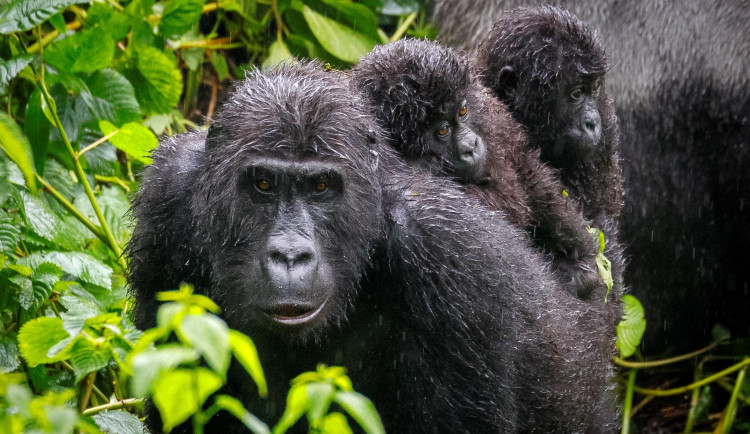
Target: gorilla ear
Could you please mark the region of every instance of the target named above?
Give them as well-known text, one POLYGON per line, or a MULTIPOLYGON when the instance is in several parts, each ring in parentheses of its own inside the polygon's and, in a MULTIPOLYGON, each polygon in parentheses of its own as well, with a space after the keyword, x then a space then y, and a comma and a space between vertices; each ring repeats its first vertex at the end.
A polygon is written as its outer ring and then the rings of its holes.
POLYGON ((518 82, 518 78, 515 72, 511 66, 506 65, 500 70, 498 80, 499 88, 501 89, 505 97, 513 98, 515 93, 518 82))

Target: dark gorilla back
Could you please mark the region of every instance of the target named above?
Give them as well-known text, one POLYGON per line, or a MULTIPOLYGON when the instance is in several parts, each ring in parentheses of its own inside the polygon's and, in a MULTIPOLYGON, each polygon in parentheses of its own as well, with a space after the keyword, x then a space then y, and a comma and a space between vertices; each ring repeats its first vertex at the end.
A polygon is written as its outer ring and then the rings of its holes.
POLYGON ((746 271, 750 266, 750 235, 746 228, 750 222, 750 170, 746 170, 750 149, 750 28, 750 10, 745 2, 726 0, 709 3, 698 1, 669 1, 623 2, 615 0, 596 1, 480 0, 431 0, 432 16, 438 27, 438 39, 455 46, 473 48, 504 11, 525 5, 555 4, 569 9, 600 32, 613 66, 607 77, 607 87, 616 102, 621 126, 621 151, 626 194, 621 219, 621 239, 628 247, 629 264, 624 277, 633 294, 643 301, 649 324, 644 341, 648 351, 658 351, 670 345, 682 350, 699 346, 699 340, 711 340, 711 326, 718 322, 730 326, 734 334, 750 335, 750 325, 746 306, 750 305, 750 280, 746 271))
MULTIPOLYGON (((609 359, 613 346, 607 318, 557 288, 523 234, 445 181, 415 174, 384 144, 374 120, 340 74, 302 63, 249 74, 217 115, 208 132, 191 133, 168 140, 157 149, 134 206, 137 225, 128 251, 131 259, 130 282, 136 297, 136 325, 152 326, 156 292, 188 280, 198 291, 217 300, 229 325, 250 335, 256 342, 269 384, 269 398, 260 399, 248 375, 231 367, 227 389, 265 421, 275 422, 282 413, 290 379, 320 362, 346 366, 357 390, 372 399, 391 432, 559 432, 611 430, 616 426, 609 359)), ((243 430, 228 415, 219 413, 206 429, 211 432, 235 432, 243 430)), ((148 423, 158 429, 158 415, 152 414, 148 423)))

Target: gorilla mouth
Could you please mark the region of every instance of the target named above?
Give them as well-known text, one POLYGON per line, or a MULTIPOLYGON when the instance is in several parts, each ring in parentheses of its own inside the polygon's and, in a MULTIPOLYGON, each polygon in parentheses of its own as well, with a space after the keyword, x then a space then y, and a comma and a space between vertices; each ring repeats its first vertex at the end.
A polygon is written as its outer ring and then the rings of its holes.
POLYGON ((270 309, 263 311, 271 318, 278 323, 285 325, 299 325, 307 322, 315 318, 321 311, 327 302, 327 298, 320 305, 316 307, 308 305, 294 304, 281 304, 274 306, 270 309))

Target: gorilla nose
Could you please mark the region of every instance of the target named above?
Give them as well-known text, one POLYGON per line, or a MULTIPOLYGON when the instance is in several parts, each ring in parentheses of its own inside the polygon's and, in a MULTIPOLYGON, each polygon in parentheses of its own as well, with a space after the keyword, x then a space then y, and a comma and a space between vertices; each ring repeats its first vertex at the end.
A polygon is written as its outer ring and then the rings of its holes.
POLYGON ((601 119, 597 111, 590 114, 585 115, 582 120, 583 126, 586 132, 591 135, 598 137, 601 132, 601 119))
POLYGON ((294 240, 282 239, 270 240, 267 250, 267 265, 272 278, 283 280, 287 278, 296 277, 303 279, 309 275, 317 266, 317 259, 312 240, 304 238, 299 238, 294 240))

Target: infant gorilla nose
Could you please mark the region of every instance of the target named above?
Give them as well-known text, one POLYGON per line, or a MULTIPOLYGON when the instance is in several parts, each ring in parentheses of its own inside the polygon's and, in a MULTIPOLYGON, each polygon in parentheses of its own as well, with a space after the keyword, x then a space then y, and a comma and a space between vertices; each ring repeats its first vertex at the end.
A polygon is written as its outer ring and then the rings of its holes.
POLYGON ((309 304, 285 303, 276 304, 263 312, 273 319, 277 323, 290 326, 303 324, 312 320, 320 313, 327 301, 327 299, 317 306, 309 304))
POLYGON ((487 165, 487 150, 484 142, 481 137, 473 133, 467 135, 464 139, 459 141, 456 147, 457 155, 457 160, 455 170, 458 176, 468 181, 473 182, 481 181, 489 176, 487 165))

